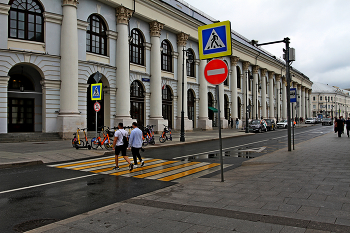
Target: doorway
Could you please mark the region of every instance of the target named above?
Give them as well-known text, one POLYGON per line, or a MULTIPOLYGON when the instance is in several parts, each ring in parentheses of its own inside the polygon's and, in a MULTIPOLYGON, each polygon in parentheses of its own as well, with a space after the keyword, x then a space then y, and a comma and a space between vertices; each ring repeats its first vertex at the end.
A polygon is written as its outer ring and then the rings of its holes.
MULTIPOLYGON (((94 110, 94 103, 99 102, 101 106, 101 110, 97 113, 97 126, 99 131, 100 129, 100 128, 104 126, 104 93, 102 90, 101 95, 101 100, 95 101, 96 100, 91 100, 91 84, 95 84, 96 82, 93 78, 94 74, 89 77, 87 85, 88 84, 90 84, 88 88, 87 89, 87 130, 90 131, 95 131, 96 129, 96 113, 94 110)), ((102 83, 102 80, 100 80, 99 83, 102 83)))
POLYGON ((173 97, 171 89, 169 86, 165 86, 162 90, 162 115, 165 120, 168 120, 168 127, 171 128, 172 128, 173 123, 172 116, 172 107, 173 97))
POLYGON ((188 90, 187 94, 188 102, 187 100, 188 115, 188 119, 192 121, 192 127, 195 128, 195 98, 193 92, 193 90, 188 90))
POLYGON ((131 108, 130 112, 131 116, 132 119, 136 119, 139 126, 144 126, 144 89, 142 85, 139 81, 136 80, 132 82, 130 89, 130 99, 131 103, 130 104, 131 108))

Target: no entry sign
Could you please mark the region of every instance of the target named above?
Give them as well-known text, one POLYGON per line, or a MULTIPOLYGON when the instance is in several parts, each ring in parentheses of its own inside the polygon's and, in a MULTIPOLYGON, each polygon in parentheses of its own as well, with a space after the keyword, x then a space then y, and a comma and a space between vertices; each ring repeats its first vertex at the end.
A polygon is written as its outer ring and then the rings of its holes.
POLYGON ((228 68, 225 62, 221 60, 217 59, 213 59, 215 60, 211 60, 206 66, 204 72, 205 77, 208 82, 214 85, 218 85, 225 81, 227 77, 228 73, 228 68))
POLYGON ((97 102, 94 104, 94 108, 95 112, 99 112, 101 108, 101 106, 99 102, 97 102))

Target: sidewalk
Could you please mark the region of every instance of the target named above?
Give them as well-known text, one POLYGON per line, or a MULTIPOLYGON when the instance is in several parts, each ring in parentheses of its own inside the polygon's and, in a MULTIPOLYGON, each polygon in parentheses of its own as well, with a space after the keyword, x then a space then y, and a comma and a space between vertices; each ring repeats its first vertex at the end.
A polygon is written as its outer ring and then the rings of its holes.
POLYGON ((350 139, 346 137, 338 138, 333 132, 299 144, 295 151, 289 152, 284 149, 245 162, 244 166, 225 172, 225 182, 220 182, 220 177, 206 178, 197 178, 163 189, 108 206, 30 231, 31 233, 42 232, 184 232, 278 232, 282 233, 293 232, 350 232, 350 161, 349 157, 350 139))
MULTIPOLYGON (((58 141, 28 142, 14 143, 0 143, 0 168, 22 165, 56 162, 78 159, 90 158, 106 154, 115 154, 111 151, 103 150, 100 148, 96 150, 81 149, 77 150, 71 146, 71 140, 60 140, 58 141)), ((210 131, 200 131, 186 132, 185 135, 186 142, 180 142, 180 133, 178 132, 173 133, 173 141, 166 141, 164 144, 159 142, 159 135, 155 135, 156 145, 147 145, 146 149, 168 146, 173 146, 202 141, 218 139, 218 130, 212 130, 210 131)), ((226 138, 251 135, 235 129, 224 129, 222 132, 222 137, 226 138)))

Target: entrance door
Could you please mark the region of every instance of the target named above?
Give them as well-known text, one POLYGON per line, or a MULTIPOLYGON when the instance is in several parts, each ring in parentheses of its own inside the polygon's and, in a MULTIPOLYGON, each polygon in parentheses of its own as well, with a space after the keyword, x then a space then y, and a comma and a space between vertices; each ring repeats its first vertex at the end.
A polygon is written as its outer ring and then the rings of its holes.
MULTIPOLYGON (((209 108, 208 114, 209 120, 212 120, 212 126, 215 127, 216 125, 214 119, 214 111, 210 109, 209 108)), ((213 104, 213 97, 211 93, 208 93, 208 107, 214 107, 213 104)))
POLYGON ((34 132, 34 99, 16 98, 9 98, 8 107, 8 132, 34 132))
POLYGON ((194 114, 195 116, 194 111, 194 95, 192 90, 188 90, 187 94, 188 100, 187 104, 188 108, 188 119, 193 121, 192 122, 193 127, 194 129, 194 114))
POLYGON ((172 97, 171 90, 169 86, 167 86, 163 89, 162 90, 162 115, 164 119, 168 120, 168 127, 171 128, 172 128, 172 97))
POLYGON ((132 120, 133 119, 137 119, 137 122, 139 126, 144 126, 144 92, 142 84, 138 81, 133 81, 130 88, 131 112, 130 110, 132 120))

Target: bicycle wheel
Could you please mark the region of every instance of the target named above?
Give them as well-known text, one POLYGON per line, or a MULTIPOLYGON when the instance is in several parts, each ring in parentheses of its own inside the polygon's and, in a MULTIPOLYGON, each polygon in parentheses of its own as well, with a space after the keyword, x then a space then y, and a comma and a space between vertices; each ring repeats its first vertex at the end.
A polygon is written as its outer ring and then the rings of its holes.
POLYGON ((91 146, 93 149, 97 149, 99 145, 99 140, 97 139, 96 141, 96 138, 92 138, 94 139, 91 139, 91 146))
POLYGON ((166 140, 166 135, 163 133, 159 138, 160 143, 164 143, 166 140))
POLYGON ((148 137, 145 137, 143 140, 142 146, 144 147, 148 145, 149 141, 148 137))
POLYGON ((149 141, 149 144, 154 145, 155 145, 155 141, 153 136, 149 141))
POLYGON ((79 149, 79 147, 84 147, 84 143, 81 139, 80 141, 80 145, 78 141, 76 141, 74 147, 77 149, 79 149))
POLYGON ((110 143, 106 142, 105 141, 104 146, 107 150, 112 150, 113 148, 113 143, 110 143))

